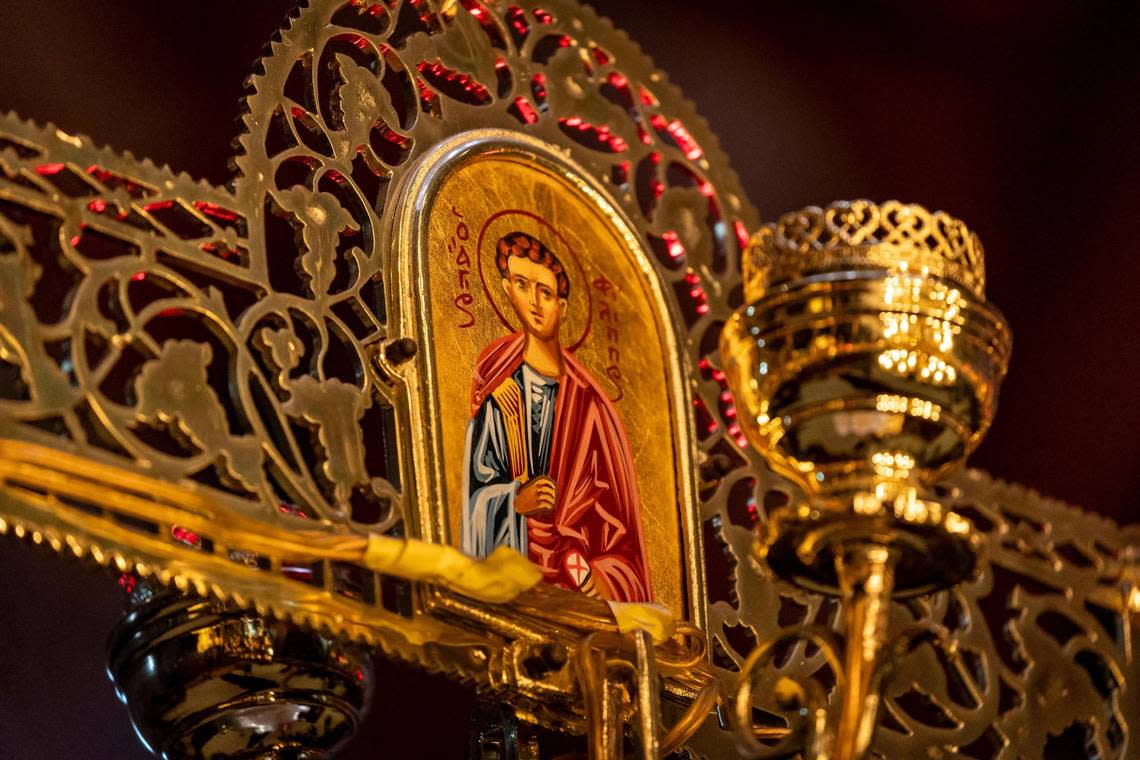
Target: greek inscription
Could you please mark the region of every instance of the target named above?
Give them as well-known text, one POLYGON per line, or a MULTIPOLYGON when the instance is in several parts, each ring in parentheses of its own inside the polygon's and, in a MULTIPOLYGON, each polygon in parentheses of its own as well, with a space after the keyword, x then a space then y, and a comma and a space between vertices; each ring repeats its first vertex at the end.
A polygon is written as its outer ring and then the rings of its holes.
POLYGON ((470 230, 461 212, 453 205, 451 212, 455 225, 447 245, 448 252, 454 257, 456 277, 460 291, 452 301, 461 316, 457 326, 462 329, 471 328, 476 324, 475 316, 470 307, 474 304, 474 298, 470 291, 471 257, 465 244, 470 240, 470 230))
POLYGON ((599 296, 599 307, 598 316, 605 328, 604 332, 606 344, 608 365, 604 368, 604 374, 612 382, 616 389, 616 396, 610 399, 613 403, 619 401, 624 395, 624 378, 621 370, 620 335, 620 321, 617 309, 617 287, 604 276, 599 276, 591 283, 599 296))

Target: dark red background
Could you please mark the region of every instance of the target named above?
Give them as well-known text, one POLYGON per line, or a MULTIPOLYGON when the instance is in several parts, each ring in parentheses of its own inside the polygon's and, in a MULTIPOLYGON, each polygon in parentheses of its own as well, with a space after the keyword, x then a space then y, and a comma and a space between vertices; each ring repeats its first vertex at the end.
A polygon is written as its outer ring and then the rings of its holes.
MULTIPOLYGON (((942 208, 964 219, 979 232, 988 249, 989 296, 1011 320, 1017 343, 997 422, 973 462, 1000 475, 1129 523, 1140 515, 1140 411, 1134 397, 1140 365, 1140 300, 1135 293, 1140 270, 1140 6, 1134 3, 1056 2, 781 2, 712 3, 622 0, 596 4, 650 53, 708 117, 763 216, 840 198, 904 199, 942 208)), ((0 5, 0 106, 221 183, 243 80, 291 0, 85 3, 56 0, 4 0, 0 5)), ((109 575, 7 539, 0 543, 0 758, 145 758, 103 671, 103 640, 119 613, 120 601, 109 575)), ((458 686, 381 663, 377 697, 369 723, 347 757, 464 757, 470 696, 458 686)))

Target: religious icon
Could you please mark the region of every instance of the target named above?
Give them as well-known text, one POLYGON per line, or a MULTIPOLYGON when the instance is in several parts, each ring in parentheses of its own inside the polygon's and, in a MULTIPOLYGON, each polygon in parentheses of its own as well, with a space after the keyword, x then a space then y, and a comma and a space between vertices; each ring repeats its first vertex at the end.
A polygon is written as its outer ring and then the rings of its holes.
POLYGON ((596 379, 561 343, 560 334, 571 285, 566 268, 544 243, 526 232, 513 231, 497 241, 495 263, 504 290, 522 329, 493 341, 479 356, 471 388, 472 403, 464 454, 464 493, 466 500, 462 526, 462 549, 482 557, 501 544, 516 548, 541 567, 548 582, 616 601, 650 601, 652 596, 633 459, 621 418, 596 379))
POLYGON ((690 399, 669 297, 639 237, 582 171, 539 142, 493 132, 459 137, 423 160, 421 170, 405 190, 406 225, 397 229, 405 288, 426 318, 397 326, 422 346, 410 413, 421 424, 410 443, 432 479, 421 482, 414 524, 419 535, 455 546, 469 555, 485 558, 501 546, 516 550, 538 565, 550 585, 612 601, 654 602, 688 619, 702 595, 698 549, 690 399))

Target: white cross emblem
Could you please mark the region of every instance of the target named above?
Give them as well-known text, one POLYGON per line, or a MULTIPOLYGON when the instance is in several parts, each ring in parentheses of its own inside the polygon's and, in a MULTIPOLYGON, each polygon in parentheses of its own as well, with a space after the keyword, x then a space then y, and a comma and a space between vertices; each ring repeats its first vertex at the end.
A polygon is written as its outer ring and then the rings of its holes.
POLYGON ((566 568, 571 578, 575 585, 580 587, 590 575, 590 568, 584 557, 580 552, 572 551, 567 556, 565 563, 566 568))

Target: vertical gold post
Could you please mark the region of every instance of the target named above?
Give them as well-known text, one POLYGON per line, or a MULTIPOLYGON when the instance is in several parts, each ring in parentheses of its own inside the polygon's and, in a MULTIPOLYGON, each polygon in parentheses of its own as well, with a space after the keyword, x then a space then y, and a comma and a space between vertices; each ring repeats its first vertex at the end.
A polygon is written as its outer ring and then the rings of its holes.
POLYGON ((894 557, 888 548, 872 544, 858 543, 837 553, 835 563, 842 598, 845 634, 845 670, 848 682, 842 692, 839 720, 835 733, 834 760, 858 760, 864 756, 873 736, 881 694, 874 687, 879 654, 886 642, 891 597, 894 585, 894 557))
POLYGON ((633 633, 636 657, 636 675, 638 735, 642 760, 658 760, 661 756, 660 692, 660 687, 652 638, 647 631, 641 630, 633 633))
POLYGON ((584 640, 576 658, 576 674, 582 697, 587 727, 588 755, 590 760, 622 760, 622 697, 621 690, 611 677, 608 649, 595 633, 584 640))

